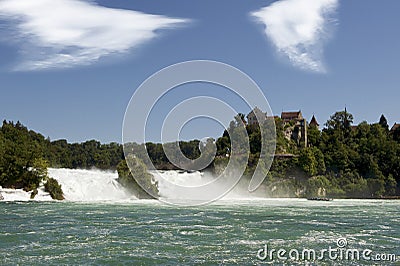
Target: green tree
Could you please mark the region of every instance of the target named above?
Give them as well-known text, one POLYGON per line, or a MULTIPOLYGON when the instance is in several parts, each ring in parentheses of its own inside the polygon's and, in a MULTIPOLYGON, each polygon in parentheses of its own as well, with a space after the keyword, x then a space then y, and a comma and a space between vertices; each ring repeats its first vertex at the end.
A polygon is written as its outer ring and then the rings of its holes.
POLYGON ((320 142, 321 133, 319 129, 316 126, 312 125, 313 126, 309 126, 307 130, 307 138, 308 144, 309 146, 318 147, 320 142))
POLYGON ((300 168, 310 176, 314 176, 317 174, 324 174, 326 170, 324 159, 324 157, 321 151, 316 147, 309 147, 301 150, 297 159, 297 163, 300 168))
POLYGON ((344 111, 337 112, 333 115, 330 118, 326 123, 327 131, 332 130, 342 134, 341 137, 345 136, 349 133, 351 129, 351 125, 353 122, 353 115, 347 112, 346 108, 344 111))
POLYGON ((4 121, 0 131, 2 146, 1 144, 0 152, 2 155, 0 161, 0 186, 11 188, 22 188, 27 191, 30 191, 36 189, 47 174, 47 166, 44 161, 43 157, 43 148, 45 140, 43 136, 34 132, 30 131, 19 122, 16 123, 4 121))

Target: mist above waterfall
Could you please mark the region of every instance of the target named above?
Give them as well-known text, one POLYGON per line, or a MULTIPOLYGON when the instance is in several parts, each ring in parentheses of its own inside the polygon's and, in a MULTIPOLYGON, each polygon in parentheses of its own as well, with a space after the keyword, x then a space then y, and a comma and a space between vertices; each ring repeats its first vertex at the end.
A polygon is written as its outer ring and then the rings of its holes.
MULTIPOLYGON (((175 191, 168 186, 168 182, 178 185, 186 187, 192 187, 204 185, 213 181, 216 177, 209 172, 190 172, 171 170, 166 171, 151 171, 158 183, 160 193, 160 197, 166 199, 189 200, 200 200, 206 197, 203 195, 180 195, 175 191)), ((225 195, 222 199, 226 200, 231 199, 244 199, 259 198, 265 196, 264 187, 260 187, 257 191, 253 192, 248 191, 249 180, 242 178, 234 188, 225 195)), ((215 189, 218 190, 218 185, 216 185, 215 189)))

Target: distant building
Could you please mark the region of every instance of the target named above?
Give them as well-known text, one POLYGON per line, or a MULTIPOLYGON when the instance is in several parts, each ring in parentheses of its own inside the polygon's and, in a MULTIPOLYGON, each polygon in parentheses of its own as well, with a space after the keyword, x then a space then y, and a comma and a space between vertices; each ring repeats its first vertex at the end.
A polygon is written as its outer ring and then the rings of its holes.
POLYGON ((296 121, 301 120, 303 119, 301 111, 296 111, 294 112, 282 112, 281 114, 281 118, 284 123, 287 123, 291 121, 296 121))
POLYGON ((319 128, 319 124, 316 119, 314 115, 313 115, 311 120, 309 124, 309 126, 316 126, 314 127, 319 128))
MULTIPOLYGON (((303 147, 307 147, 307 121, 303 116, 301 110, 297 111, 291 111, 287 112, 283 111, 281 114, 280 119, 282 120, 284 127, 284 134, 287 139, 291 139, 295 141, 298 145, 303 147)), ((262 123, 266 120, 272 118, 279 118, 279 116, 269 116, 257 107, 255 107, 247 116, 247 125, 257 125, 258 123, 262 123), (258 115, 259 119, 256 119, 258 115)), ((313 115, 309 124, 310 126, 314 126, 319 128, 319 124, 316 119, 314 115, 313 115)))
POLYGON ((391 132, 393 132, 400 128, 400 124, 395 123, 392 127, 390 131, 391 132))
POLYGON ((283 112, 281 114, 281 118, 284 124, 285 131, 284 132, 286 138, 289 139, 293 139, 300 146, 307 147, 307 123, 305 119, 304 119, 300 110, 299 111, 283 112))
POLYGON ((265 121, 267 117, 267 113, 262 112, 258 107, 255 107, 247 116, 247 123, 250 125, 255 125, 261 123, 262 123, 265 121), (258 121, 257 117, 258 115, 259 119, 258 121), (262 121, 259 121, 260 120, 262 121))

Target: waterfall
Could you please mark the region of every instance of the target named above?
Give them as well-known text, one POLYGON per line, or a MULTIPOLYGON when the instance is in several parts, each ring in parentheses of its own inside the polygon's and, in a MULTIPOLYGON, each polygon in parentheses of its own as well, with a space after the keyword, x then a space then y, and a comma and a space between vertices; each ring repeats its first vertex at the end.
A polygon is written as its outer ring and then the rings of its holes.
MULTIPOLYGON (((170 199, 177 199, 182 200, 186 199, 187 195, 177 195, 176 191, 172 190, 168 187, 167 183, 170 182, 177 185, 191 187, 204 185, 212 181, 216 178, 210 173, 204 172, 195 171, 197 172, 190 172, 171 170, 166 171, 150 171, 158 182, 159 192, 161 198, 170 199)), ((248 188, 248 181, 242 180, 229 192, 222 199, 226 200, 231 199, 251 199, 256 198, 265 197, 265 192, 262 188, 255 192, 249 192, 247 188, 248 188)), ((201 199, 203 195, 190 195, 197 199, 201 199)), ((193 199, 192 197, 187 200, 193 199)))
MULTIPOLYGON (((62 188, 64 195, 66 201, 82 201, 86 202, 101 201, 123 201, 136 200, 136 198, 126 191, 117 181, 118 175, 116 171, 108 171, 92 169, 92 170, 73 169, 57 168, 48 168, 48 175, 58 181, 62 188)), ((173 183, 184 186, 199 186, 213 181, 214 177, 210 173, 196 172, 189 173, 182 171, 169 170, 171 171, 151 171, 158 183, 160 197, 167 199, 185 199, 186 196, 177 194, 176 191, 171 191, 167 185, 167 181, 173 183)), ((248 183, 241 181, 233 190, 226 195, 223 199, 248 199, 260 196, 260 193, 249 193, 247 189, 248 183)), ((31 192, 26 192, 21 189, 6 189, 0 187, 0 193, 4 198, 5 201, 25 201, 30 200, 31 192)), ((52 200, 49 194, 43 190, 45 185, 41 184, 38 189, 38 193, 33 200, 44 201, 52 200)), ((202 195, 190 195, 200 199, 202 195)))
POLYGON ((66 200, 77 201, 120 201, 132 199, 133 196, 126 192, 124 188, 117 182, 118 174, 114 171, 91 170, 71 169, 67 169, 59 168, 61 169, 48 168, 49 176, 55 178, 61 186, 66 200))

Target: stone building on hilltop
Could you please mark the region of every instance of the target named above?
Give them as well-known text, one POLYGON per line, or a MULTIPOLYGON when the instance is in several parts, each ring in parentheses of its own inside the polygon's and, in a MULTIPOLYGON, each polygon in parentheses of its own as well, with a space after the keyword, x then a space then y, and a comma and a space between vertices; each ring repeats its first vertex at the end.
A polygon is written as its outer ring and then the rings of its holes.
POLYGON ((297 144, 298 145, 302 147, 307 147, 307 123, 306 119, 304 119, 300 110, 299 111, 283 112, 281 114, 281 118, 284 124, 284 133, 286 138, 289 139, 293 139, 297 144))
POLYGON ((281 114, 281 118, 284 123, 288 123, 292 121, 299 121, 303 119, 303 117, 301 111, 292 111, 290 112, 282 112, 281 114))
MULTIPOLYGON (((298 146, 303 147, 307 147, 307 126, 314 126, 319 128, 319 124, 313 114, 309 124, 303 116, 301 110, 297 111, 282 112, 280 118, 282 120, 284 129, 284 135, 288 140, 292 139, 296 142, 298 146)), ((255 107, 247 116, 247 125, 256 125, 263 122, 269 118, 279 118, 278 116, 269 116, 257 107, 255 107), (260 121, 257 120, 257 116, 259 116, 260 121)))
POLYGON ((399 129, 400 128, 400 124, 394 123, 394 124, 390 130, 391 133, 392 131, 392 133, 399 129))

